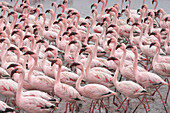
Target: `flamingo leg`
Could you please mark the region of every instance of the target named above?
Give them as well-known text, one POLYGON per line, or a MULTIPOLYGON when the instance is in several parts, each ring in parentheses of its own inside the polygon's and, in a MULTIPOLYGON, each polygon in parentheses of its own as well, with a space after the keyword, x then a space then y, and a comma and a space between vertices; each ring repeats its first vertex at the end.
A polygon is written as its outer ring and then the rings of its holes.
POLYGON ((104 107, 106 111, 107 113, 108 111, 108 110, 103 101, 102 99, 101 102, 101 103, 104 107))
POLYGON ((94 109, 96 105, 97 102, 95 102, 97 101, 93 102, 93 107, 91 113, 94 113, 94 109))
POLYGON ((144 103, 143 104, 144 97, 144 95, 141 101, 139 97, 138 98, 138 99, 140 102, 137 106, 132 113, 136 113, 135 112, 141 103, 142 103, 146 111, 146 113, 148 113, 147 109, 144 103))
POLYGON ((125 112, 127 111, 129 104, 129 100, 128 98, 126 105, 127 103, 126 107, 125 112))
POLYGON ((160 96, 162 102, 165 110, 167 112, 165 113, 169 113, 168 112, 166 108, 165 103, 163 100, 162 96, 158 90, 156 87, 156 89, 157 91, 160 96))
POLYGON ((90 105, 90 108, 89 113, 90 113, 91 109, 91 107, 93 104, 93 99, 90 105))
POLYGON ((165 101, 166 104, 167 102, 167 101, 170 89, 170 83, 168 79, 169 78, 165 78, 165 82, 166 80, 168 84, 168 90, 167 95, 165 101))
POLYGON ((64 113, 67 113, 68 102, 67 104, 66 102, 66 107, 64 113))
POLYGON ((147 111, 150 111, 150 107, 148 103, 148 101, 146 95, 144 95, 148 108, 147 111))
POLYGON ((116 110, 120 109, 120 108, 126 100, 128 98, 126 97, 120 105, 120 106, 116 108, 116 110))

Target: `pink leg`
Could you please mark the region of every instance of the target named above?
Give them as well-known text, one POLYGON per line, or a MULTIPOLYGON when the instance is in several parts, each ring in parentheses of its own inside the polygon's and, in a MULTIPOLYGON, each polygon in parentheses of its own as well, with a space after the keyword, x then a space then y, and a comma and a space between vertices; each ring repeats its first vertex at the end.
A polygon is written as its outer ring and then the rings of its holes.
POLYGON ((90 108, 89 113, 90 113, 92 105, 93 105, 93 99, 90 105, 90 108))
POLYGON ((160 96, 162 102, 165 110, 166 112, 167 113, 169 112, 167 110, 164 102, 162 96, 158 90, 156 87, 156 89, 157 91, 160 96))
POLYGON ((143 104, 144 97, 144 95, 141 101, 139 97, 138 99, 140 102, 137 106, 132 113, 136 113, 135 112, 141 103, 142 103, 146 111, 146 113, 148 113, 147 109, 144 103, 143 104))
POLYGON ((116 110, 120 109, 120 108, 126 100, 128 98, 126 97, 123 101, 117 109, 116 107, 116 110))
POLYGON ((93 102, 93 106, 92 111, 91 113, 94 113, 94 109, 96 105, 97 102, 95 102, 97 101, 93 102))
POLYGON ((101 102, 102 106, 103 105, 106 110, 107 113, 108 110, 103 101, 102 99, 101 102))
POLYGON ((126 108, 125 113, 127 111, 129 104, 129 100, 128 98, 126 108))
POLYGON ((66 102, 66 107, 64 113, 67 113, 68 102, 67 104, 66 102))
MULTIPOLYGON (((116 97, 118 100, 121 105, 121 102, 117 96, 116 97)), ((124 107, 122 105, 122 109, 125 111, 124 107)), ((116 103, 116 105, 117 105, 117 104, 116 103)))
POLYGON ((150 111, 150 107, 148 103, 146 95, 144 95, 148 108, 147 111, 150 111))
POLYGON ((165 101, 166 104, 167 102, 167 101, 170 89, 170 83, 168 79, 169 78, 165 78, 165 82, 166 80, 168 84, 168 90, 167 95, 165 101))

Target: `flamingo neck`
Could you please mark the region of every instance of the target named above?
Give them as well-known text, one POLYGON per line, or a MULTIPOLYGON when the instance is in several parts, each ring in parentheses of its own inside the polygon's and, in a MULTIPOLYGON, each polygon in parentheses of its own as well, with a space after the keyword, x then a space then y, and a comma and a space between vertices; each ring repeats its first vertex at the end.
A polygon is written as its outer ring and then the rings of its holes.
POLYGON ((87 43, 89 35, 90 26, 88 26, 87 29, 85 41, 84 43, 87 45, 87 43))
POLYGON ((108 0, 106 0, 105 5, 105 11, 108 3, 108 0))
POLYGON ((143 6, 145 4, 145 0, 143 0, 143 6))
POLYGON ((78 23, 80 18, 80 15, 78 15, 77 18, 75 25, 76 29, 78 27, 78 23))
POLYGON ((137 67, 138 60, 137 62, 138 58, 138 52, 133 53, 135 54, 135 58, 133 62, 133 71, 135 75, 135 78, 138 72, 137 67))
POLYGON ((70 45, 68 43, 65 50, 65 59, 68 57, 70 52, 69 53, 70 49, 70 45))
POLYGON ((13 18, 13 20, 11 26, 11 30, 12 32, 15 24, 16 24, 18 15, 16 12, 16 14, 13 18))
POLYGON ((116 87, 118 83, 119 83, 117 79, 119 73, 120 67, 121 66, 117 66, 113 79, 113 82, 116 87))
POLYGON ((160 50, 160 46, 158 47, 156 47, 156 52, 155 50, 156 53, 153 59, 152 64, 154 66, 158 59, 158 57, 160 50))
POLYGON ((82 80, 85 75, 85 72, 84 67, 81 71, 81 75, 80 76, 76 82, 76 88, 80 93, 82 86, 81 88, 81 84, 80 86, 82 80))
POLYGON ((129 7, 128 8, 130 14, 131 1, 132 0, 129 0, 129 7))
MULTIPOLYGON (((1 58, 1 63, 3 66, 6 62, 7 53, 8 53, 7 49, 4 51, 4 53, 1 58)), ((7 48, 9 48, 10 46, 10 44, 7 44, 7 48)))
POLYGON ((13 10, 16 11, 16 6, 19 0, 16 0, 15 4, 14 5, 13 10))
POLYGON ((60 30, 58 34, 56 40, 56 44, 58 48, 59 46, 59 44, 60 40, 59 40, 62 32, 63 26, 63 25, 64 24, 60 25, 60 30))
POLYGON ((139 18, 138 23, 141 23, 143 15, 143 12, 141 12, 141 14, 139 18))
POLYGON ((100 17, 104 16, 103 15, 104 3, 104 1, 102 5, 100 17))
POLYGON ((147 37, 149 32, 149 25, 147 25, 144 33, 144 36, 147 37))
POLYGON ((126 55, 126 50, 127 49, 123 50, 123 56, 121 57, 120 68, 122 69, 123 68, 126 55))
POLYGON ((35 68, 37 64, 37 60, 39 59, 35 58, 34 59, 34 63, 32 67, 30 69, 28 73, 28 80, 30 83, 31 80, 31 76, 32 78, 33 71, 35 68))
POLYGON ((124 0, 122 0, 121 7, 121 11, 123 8, 124 0))
POLYGON ((44 18, 42 27, 43 31, 44 34, 45 31, 45 25, 46 17, 42 17, 44 18))
POLYGON ((88 61, 87 59, 86 71, 85 69, 86 73, 86 77, 88 77, 88 73, 89 73, 92 60, 92 52, 89 52, 88 61))
POLYGON ((139 29, 141 30, 140 34, 139 38, 140 36, 139 41, 139 45, 141 49, 143 46, 142 41, 143 29, 144 28, 139 29))
POLYGON ((18 86, 16 94, 16 103, 18 103, 19 105, 20 101, 22 101, 21 99, 22 95, 23 83, 23 82, 25 75, 25 73, 24 72, 20 74, 19 77, 18 86))
POLYGON ((134 37, 133 35, 134 27, 133 25, 130 31, 130 40, 132 41, 134 37))
POLYGON ((148 17, 147 16, 148 10, 147 6, 145 9, 144 18, 148 17))
POLYGON ((168 32, 167 37, 164 43, 164 47, 167 48, 168 46, 168 45, 170 34, 169 29, 168 32))
POLYGON ((53 23, 54 13, 51 13, 51 15, 48 28, 49 28, 50 31, 53 23))
POLYGON ((159 20, 159 24, 161 25, 162 20, 164 16, 163 12, 162 14, 161 12, 161 16, 159 20))
POLYGON ((78 62, 79 60, 79 51, 81 50, 81 46, 79 45, 76 49, 75 53, 74 62, 78 62))
POLYGON ((154 7, 154 10, 155 12, 158 4, 158 1, 156 1, 156 3, 154 7))
POLYGON ((98 38, 95 39, 95 44, 94 51, 93 58, 97 58, 97 54, 98 42, 98 38))
MULTIPOLYGON (((61 67, 63 66, 59 65, 58 66, 58 70, 56 75, 55 73, 55 77, 56 79, 55 84, 60 83, 60 79, 61 67)), ((55 64, 54 63, 54 65, 55 65, 55 64)), ((56 71, 55 70, 55 72, 56 72, 56 71)))
POLYGON ((114 55, 116 48, 116 42, 115 42, 110 54, 110 57, 114 57, 114 55))
POLYGON ((55 21, 57 12, 57 6, 55 4, 54 8, 55 7, 53 19, 53 23, 55 21))
POLYGON ((39 14, 40 14, 40 10, 37 10, 37 14, 35 18, 35 22, 37 22, 39 14))

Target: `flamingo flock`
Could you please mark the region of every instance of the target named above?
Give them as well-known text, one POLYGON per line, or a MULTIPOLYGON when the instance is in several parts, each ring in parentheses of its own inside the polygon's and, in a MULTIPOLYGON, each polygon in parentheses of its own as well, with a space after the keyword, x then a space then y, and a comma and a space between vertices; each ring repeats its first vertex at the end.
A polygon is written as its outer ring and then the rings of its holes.
POLYGON ((150 10, 144 0, 139 9, 131 9, 131 0, 122 0, 122 4, 115 4, 107 8, 108 0, 99 0, 89 6, 89 10, 92 16, 88 15, 85 18, 81 17, 80 13, 77 9, 68 7, 69 0, 65 0, 60 4, 53 2, 48 10, 44 11, 42 3, 36 7, 32 7, 29 0, 15 0, 15 5, 13 6, 6 2, 0 2, 1 14, 0 21, 0 95, 6 97, 4 101, 0 100, 0 112, 5 113, 15 113, 19 112, 34 113, 56 113, 62 109, 61 102, 66 103, 64 113, 70 112, 75 113, 80 106, 80 102, 85 107, 83 103, 88 103, 87 99, 91 101, 89 112, 92 113, 103 108, 108 112, 109 106, 113 105, 115 110, 120 110, 120 112, 136 112, 139 106, 142 105, 146 113, 152 111, 151 102, 147 100, 153 98, 157 92, 160 98, 156 97, 163 106, 162 111, 168 113, 168 104, 170 101, 168 97, 170 89, 170 84, 169 80, 170 74, 170 15, 165 12, 163 8, 157 9, 158 0, 151 1, 155 8, 150 10), (138 99, 138 103, 134 109, 130 103, 130 99, 138 99), (161 85, 166 87, 164 92, 160 92, 161 85), (99 13, 97 10, 99 4, 103 4, 99 13), (123 8, 124 2, 128 2, 127 7, 123 8), (109 102, 111 97, 113 97, 113 103, 109 102), (62 8, 61 12, 56 11, 58 8, 62 8), (126 16, 122 20, 122 15, 126 16), (126 101, 126 107, 123 105, 126 101), (128 109, 130 106, 133 110, 128 109))

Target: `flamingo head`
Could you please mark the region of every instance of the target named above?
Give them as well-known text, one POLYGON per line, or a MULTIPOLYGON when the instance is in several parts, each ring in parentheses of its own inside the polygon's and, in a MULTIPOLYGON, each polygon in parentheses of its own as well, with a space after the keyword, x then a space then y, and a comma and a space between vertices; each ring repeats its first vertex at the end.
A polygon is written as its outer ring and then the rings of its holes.
POLYGON ((25 35, 23 39, 23 40, 27 39, 32 40, 34 39, 32 35, 25 35))
POLYGON ((167 35, 169 31, 170 30, 162 28, 160 32, 162 34, 164 31, 167 35))
POLYGON ((72 63, 70 67, 72 68, 74 66, 81 70, 85 69, 84 68, 82 63, 75 62, 73 63, 72 63))
POLYGON ((36 53, 32 51, 28 51, 23 54, 25 57, 25 55, 29 55, 35 59, 36 61, 38 58, 38 57, 36 53))
POLYGON ((91 10, 93 7, 97 8, 97 4, 95 3, 94 2, 91 6, 91 10))
POLYGON ((67 35, 69 35, 69 32, 67 31, 65 32, 64 32, 62 36, 67 35))
POLYGON ((118 58, 115 57, 111 57, 107 59, 109 61, 110 60, 114 61, 117 66, 121 63, 120 62, 118 58))
POLYGON ((51 64, 52 67, 54 64, 56 64, 61 67, 62 65, 62 60, 59 58, 54 59, 56 60, 50 60, 51 64))
POLYGON ((56 2, 54 2, 50 5, 52 6, 56 6, 56 2))
POLYGON ((87 45, 86 47, 81 49, 79 53, 79 55, 83 52, 92 53, 92 49, 87 45))
POLYGON ((136 46, 129 45, 125 48, 127 49, 130 48, 133 53, 138 53, 138 50, 136 46))
POLYGON ((154 41, 153 43, 151 43, 149 47, 150 47, 150 48, 156 44, 154 41))
POLYGON ((16 30, 12 32, 11 36, 12 36, 17 33, 20 32, 16 30))
POLYGON ((46 52, 55 50, 53 48, 49 47, 44 51, 46 52))
POLYGON ((24 52, 29 51, 29 48, 26 46, 24 46, 18 49, 21 49, 19 50, 24 52))
POLYGON ((50 13, 51 10, 46 10, 45 14, 46 13, 50 13))
POLYGON ((19 51, 20 50, 15 47, 10 47, 10 49, 9 47, 7 51, 11 51, 15 53, 18 53, 19 51))
POLYGON ((11 12, 7 15, 9 18, 10 14, 12 17, 15 13, 15 12, 11 12))
POLYGON ((85 19, 91 19, 91 17, 90 16, 86 16, 85 19))
POLYGON ((24 73, 24 69, 20 67, 15 68, 14 70, 12 70, 11 74, 11 78, 15 73, 24 73))
POLYGON ((18 66, 20 66, 20 65, 16 63, 14 63, 10 64, 7 68, 7 69, 14 68, 18 66))
POLYGON ((69 45, 74 44, 76 44, 78 42, 73 40, 69 43, 69 45))
POLYGON ((77 33, 75 32, 71 32, 69 35, 69 37, 77 35, 77 33))
POLYGON ((41 39, 37 41, 36 44, 40 43, 44 44, 42 43, 45 43, 45 41, 41 39))

